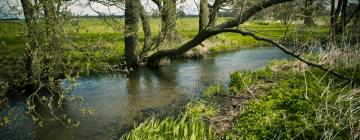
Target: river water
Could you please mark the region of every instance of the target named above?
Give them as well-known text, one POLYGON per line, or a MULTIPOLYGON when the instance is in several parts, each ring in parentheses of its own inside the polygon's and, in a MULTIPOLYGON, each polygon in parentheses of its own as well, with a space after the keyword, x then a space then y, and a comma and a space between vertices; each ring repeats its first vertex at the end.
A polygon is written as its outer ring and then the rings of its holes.
POLYGON ((9 110, 10 116, 10 124, 0 129, 0 139, 46 139, 54 140, 91 139, 117 139, 126 129, 133 125, 135 121, 140 121, 152 115, 159 116, 166 116, 179 110, 188 101, 198 96, 205 87, 215 82, 220 82, 224 84, 229 80, 229 73, 239 70, 254 70, 265 65, 268 62, 275 59, 283 59, 289 57, 278 49, 274 47, 264 47, 266 48, 245 49, 233 52, 224 53, 206 57, 200 60, 171 60, 171 63, 162 67, 157 69, 141 68, 131 72, 128 76, 120 75, 102 75, 82 77, 77 80, 77 88, 70 94, 73 96, 79 96, 83 98, 83 101, 79 101, 69 102, 63 109, 72 119, 80 122, 79 128, 66 128, 57 121, 50 121, 42 127, 38 127, 31 122, 30 115, 26 114, 26 110, 23 101, 13 101, 9 110), (83 108, 93 110, 92 114, 82 113, 83 108))

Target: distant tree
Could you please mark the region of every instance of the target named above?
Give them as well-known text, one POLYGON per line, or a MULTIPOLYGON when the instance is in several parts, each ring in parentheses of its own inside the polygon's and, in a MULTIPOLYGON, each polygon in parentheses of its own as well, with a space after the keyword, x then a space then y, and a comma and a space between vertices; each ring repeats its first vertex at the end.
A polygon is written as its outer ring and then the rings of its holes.
POLYGON ((180 9, 181 10, 178 10, 177 14, 177 18, 181 17, 185 17, 186 16, 186 12, 185 14, 184 10, 180 9))
POLYGON ((295 18, 293 17, 295 13, 296 13, 298 8, 296 8, 297 4, 294 2, 289 2, 287 3, 281 4, 277 6, 272 9, 274 14, 274 18, 281 21, 282 23, 286 25, 290 23, 291 18, 295 18))
POLYGON ((303 19, 305 27, 306 26, 312 26, 316 25, 313 19, 313 14, 315 10, 315 8, 314 4, 315 0, 304 0, 303 15, 303 19))
POLYGON ((336 36, 344 32, 346 28, 346 27, 356 16, 360 11, 360 1, 338 0, 336 4, 336 2, 335 0, 331 0, 331 9, 330 13, 331 17, 331 35, 334 41, 336 37, 336 36), (351 7, 348 6, 351 4, 355 5, 351 7))

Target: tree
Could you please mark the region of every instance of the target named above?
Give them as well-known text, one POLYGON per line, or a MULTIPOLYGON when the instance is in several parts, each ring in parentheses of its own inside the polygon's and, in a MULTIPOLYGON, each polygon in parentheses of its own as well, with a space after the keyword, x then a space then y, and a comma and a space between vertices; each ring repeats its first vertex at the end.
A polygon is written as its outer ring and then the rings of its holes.
POLYGON ((208 24, 209 20, 209 15, 208 0, 200 0, 199 21, 199 32, 205 29, 208 24))
POLYGON ((165 50, 159 51, 155 53, 148 57, 147 61, 147 65, 150 66, 158 66, 161 59, 165 57, 174 57, 180 55, 196 46, 200 44, 205 40, 212 36, 225 32, 226 32, 227 29, 230 29, 238 26, 246 21, 251 17, 262 10, 275 5, 282 3, 292 1, 290 0, 272 0, 262 1, 255 5, 245 10, 239 14, 234 18, 229 20, 224 23, 220 24, 221 25, 211 26, 211 24, 215 22, 214 21, 216 16, 213 14, 217 14, 217 12, 220 8, 220 3, 221 0, 216 0, 219 1, 214 3, 218 5, 212 5, 213 10, 210 14, 209 19, 208 28, 199 32, 198 33, 194 38, 177 48, 168 50, 165 50), (215 7, 219 7, 219 8, 214 8, 215 7))
POLYGON ((315 24, 314 20, 313 20, 312 16, 314 12, 314 8, 313 3, 314 5, 315 0, 305 0, 304 3, 303 15, 304 23, 305 26, 314 26, 315 24))
POLYGON ((170 41, 174 41, 179 40, 179 38, 176 29, 176 14, 177 16, 176 10, 177 12, 176 7, 177 1, 175 0, 152 0, 157 6, 160 12, 161 20, 162 21, 161 26, 161 33, 165 34, 167 40, 170 41))
POLYGON ((348 9, 348 4, 349 6, 350 1, 346 0, 338 0, 336 4, 336 2, 335 0, 331 0, 331 29, 330 33, 333 40, 335 39, 336 35, 338 35, 344 32, 346 28, 346 27, 360 11, 360 1, 357 1, 356 8, 348 9))
POLYGON ((72 79, 72 73, 73 69, 67 66, 68 59, 63 57, 64 53, 63 47, 66 45, 69 48, 71 48, 69 44, 70 40, 66 39, 67 34, 63 26, 67 20, 64 19, 67 17, 65 8, 61 10, 62 5, 62 1, 48 0, 41 0, 37 1, 27 0, 21 0, 21 4, 23 11, 27 33, 26 32, 27 47, 24 67, 24 71, 26 71, 26 79, 19 82, 21 87, 13 87, 13 88, 22 90, 24 87, 27 98, 26 101, 26 106, 31 114, 35 122, 41 126, 45 118, 44 115, 37 112, 40 106, 47 108, 52 118, 67 126, 76 125, 69 122, 67 117, 58 117, 64 115, 61 111, 65 100, 66 91, 61 84, 61 79, 65 78, 72 79))
POLYGON ((299 12, 299 8, 296 6, 300 3, 294 2, 289 2, 287 3, 280 4, 276 6, 275 6, 271 9, 274 14, 274 18, 277 20, 280 20, 284 25, 288 25, 292 19, 296 18, 295 12, 299 12))
POLYGON ((44 65, 51 65, 56 68, 59 65, 52 62, 62 62, 60 61, 55 61, 46 56, 50 53, 54 56, 53 59, 56 59, 59 53, 55 52, 61 44, 62 41, 60 37, 61 36, 58 18, 58 10, 57 8, 61 6, 55 6, 55 4, 61 5, 61 3, 50 0, 45 0, 37 1, 36 0, 34 4, 31 0, 21 0, 22 7, 26 25, 27 29, 27 42, 28 46, 26 56, 25 64, 25 68, 27 72, 27 80, 24 84, 25 88, 29 91, 33 91, 35 87, 34 80, 38 79, 43 80, 50 76, 57 78, 62 77, 61 72, 49 71, 49 67, 44 65))
POLYGON ((125 57, 126 65, 131 66, 129 67, 134 67, 138 66, 138 61, 137 57, 136 50, 138 43, 137 44, 138 38, 138 30, 139 14, 138 10, 139 8, 139 4, 140 4, 138 0, 126 0, 125 3, 125 57))

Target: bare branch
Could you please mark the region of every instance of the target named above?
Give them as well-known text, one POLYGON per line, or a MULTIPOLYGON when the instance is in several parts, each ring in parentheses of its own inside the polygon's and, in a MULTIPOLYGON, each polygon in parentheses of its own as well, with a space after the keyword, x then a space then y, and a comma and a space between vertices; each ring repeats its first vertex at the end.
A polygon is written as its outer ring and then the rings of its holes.
POLYGON ((287 54, 288 54, 301 61, 310 66, 312 66, 320 69, 324 71, 334 75, 339 78, 344 79, 351 81, 353 77, 349 77, 345 75, 335 71, 331 69, 325 68, 323 65, 312 62, 311 61, 304 58, 300 57, 300 55, 295 54, 295 53, 281 44, 278 43, 270 39, 258 36, 253 33, 244 31, 237 29, 224 29, 221 31, 226 32, 239 33, 244 36, 250 36, 259 41, 264 41, 270 43, 278 48, 287 54))

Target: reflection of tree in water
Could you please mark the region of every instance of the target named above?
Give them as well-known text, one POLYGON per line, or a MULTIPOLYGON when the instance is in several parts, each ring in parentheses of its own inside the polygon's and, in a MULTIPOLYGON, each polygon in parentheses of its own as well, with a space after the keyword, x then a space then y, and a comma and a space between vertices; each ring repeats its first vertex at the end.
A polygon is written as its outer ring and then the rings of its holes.
POLYGON ((166 73, 161 69, 140 68, 140 69, 131 72, 129 73, 126 87, 128 99, 128 104, 129 108, 126 110, 128 115, 136 120, 142 120, 146 117, 154 115, 160 115, 166 112, 165 109, 169 108, 179 102, 181 93, 180 89, 176 88, 176 77, 177 71, 166 71, 166 73))
POLYGON ((211 84, 215 81, 216 75, 215 73, 217 72, 217 67, 215 65, 215 59, 213 58, 208 58, 210 59, 201 60, 203 61, 199 62, 200 68, 200 81, 198 81, 205 85, 207 85, 211 84))

